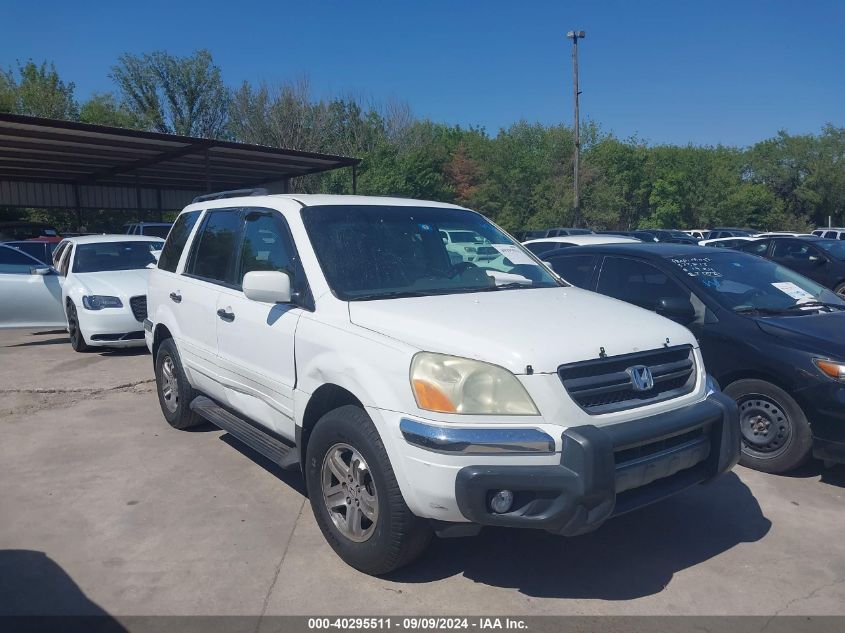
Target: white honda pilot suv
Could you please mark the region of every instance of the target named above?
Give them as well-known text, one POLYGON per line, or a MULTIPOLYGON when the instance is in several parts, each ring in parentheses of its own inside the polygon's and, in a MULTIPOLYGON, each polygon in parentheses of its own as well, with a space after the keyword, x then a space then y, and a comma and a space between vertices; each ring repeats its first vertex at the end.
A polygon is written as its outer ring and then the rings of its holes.
POLYGON ((485 525, 544 529, 565 536, 594 530, 606 520, 717 476, 737 463, 740 447, 736 405, 718 391, 706 375, 696 340, 685 328, 645 310, 568 285, 483 215, 452 205, 403 199, 315 195, 255 195, 241 191, 199 197, 179 215, 149 280, 146 342, 152 353, 162 414, 178 430, 208 420, 283 467, 301 468, 315 517, 327 541, 345 562, 367 573, 383 574, 410 562, 424 550, 430 536, 469 536, 485 525), (502 256, 457 262, 442 240, 442 231, 473 231, 502 256))

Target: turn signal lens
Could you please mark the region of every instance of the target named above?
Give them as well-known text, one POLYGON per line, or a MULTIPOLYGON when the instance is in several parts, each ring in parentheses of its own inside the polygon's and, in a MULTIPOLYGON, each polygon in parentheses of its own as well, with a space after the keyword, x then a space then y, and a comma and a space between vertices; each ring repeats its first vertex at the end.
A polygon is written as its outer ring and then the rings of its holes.
POLYGON ((812 360, 818 368, 826 375, 833 379, 845 382, 845 364, 823 359, 816 358, 812 360))
POLYGON ((417 402, 420 408, 436 412, 452 413, 456 412, 456 407, 444 392, 436 386, 424 380, 416 379, 412 382, 417 402))

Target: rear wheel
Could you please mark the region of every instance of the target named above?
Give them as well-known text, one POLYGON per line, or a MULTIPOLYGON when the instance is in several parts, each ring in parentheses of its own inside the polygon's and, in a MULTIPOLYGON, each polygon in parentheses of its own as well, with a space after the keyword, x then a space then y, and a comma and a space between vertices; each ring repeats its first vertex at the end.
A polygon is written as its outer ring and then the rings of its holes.
POLYGON ((810 457, 812 445, 812 435, 809 422, 798 404, 791 396, 777 386, 762 380, 746 379, 736 381, 724 389, 724 393, 737 401, 742 439, 742 449, 740 462, 743 466, 770 473, 784 473, 799 467, 810 457))
POLYGON ((73 302, 69 300, 67 308, 68 331, 71 345, 74 350, 78 352, 85 352, 90 350, 91 348, 86 342, 80 327, 77 309, 73 302))
POLYGON ((170 425, 177 429, 186 429, 203 423, 203 419, 190 409, 190 403, 198 395, 190 385, 184 373, 176 346, 172 339, 167 339, 162 342, 157 351, 155 363, 155 372, 158 398, 163 415, 170 425))
POLYGON ((836 286, 834 290, 835 293, 844 299, 845 299, 845 282, 843 282, 836 286))
POLYGON ((365 573, 376 575, 385 574, 408 564, 420 555, 429 542, 431 531, 429 524, 412 513, 403 498, 379 434, 366 412, 358 406, 347 405, 325 414, 317 423, 308 442, 305 473, 310 502, 318 524, 330 546, 348 564, 365 573))

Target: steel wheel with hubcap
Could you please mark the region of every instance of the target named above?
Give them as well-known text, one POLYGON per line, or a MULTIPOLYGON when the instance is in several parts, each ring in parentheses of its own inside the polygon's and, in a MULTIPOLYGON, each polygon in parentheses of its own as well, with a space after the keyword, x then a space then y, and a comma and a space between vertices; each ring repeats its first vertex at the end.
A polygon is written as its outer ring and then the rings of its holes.
POLYGON ((744 466, 765 472, 776 473, 788 472, 804 463, 810 456, 812 445, 812 433, 809 423, 798 402, 780 387, 767 381, 756 379, 742 379, 729 384, 723 392, 736 401, 739 409, 739 421, 742 440, 740 463, 744 466))
POLYGON ((348 444, 340 443, 331 447, 324 457, 321 471, 322 497, 331 518, 340 533, 347 538, 355 542, 363 542, 370 538, 376 526, 378 518, 378 493, 367 463, 357 450, 348 444))

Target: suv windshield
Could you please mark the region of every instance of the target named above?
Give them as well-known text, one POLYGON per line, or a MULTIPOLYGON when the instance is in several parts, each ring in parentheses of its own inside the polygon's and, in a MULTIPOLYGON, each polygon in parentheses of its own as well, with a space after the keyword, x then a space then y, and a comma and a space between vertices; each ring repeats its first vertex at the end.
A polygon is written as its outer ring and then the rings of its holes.
POLYGON ((527 251, 479 214, 461 209, 378 205, 374 206, 322 206, 303 208, 302 215, 306 229, 328 283, 337 297, 344 300, 358 300, 523 288, 553 287, 563 285, 527 251), (472 248, 444 243, 442 232, 452 235, 465 232, 474 235, 472 248))
POLYGON ((791 270, 767 260, 735 251, 720 251, 705 255, 675 256, 666 258, 678 268, 681 274, 691 278, 721 305, 737 312, 775 313, 793 309, 798 304, 821 302, 845 307, 845 303, 835 293, 791 270))
POLYGON ((161 240, 154 241, 125 241, 82 244, 77 245, 75 252, 72 270, 76 273, 88 273, 93 272, 144 269, 150 264, 155 264, 156 260, 152 253, 153 250, 160 250, 164 244, 161 240))

